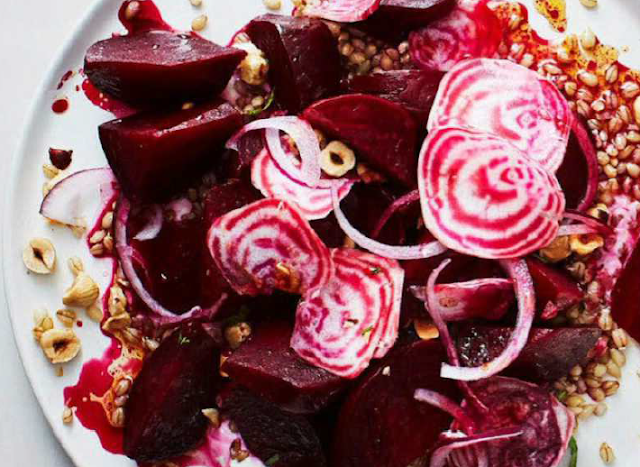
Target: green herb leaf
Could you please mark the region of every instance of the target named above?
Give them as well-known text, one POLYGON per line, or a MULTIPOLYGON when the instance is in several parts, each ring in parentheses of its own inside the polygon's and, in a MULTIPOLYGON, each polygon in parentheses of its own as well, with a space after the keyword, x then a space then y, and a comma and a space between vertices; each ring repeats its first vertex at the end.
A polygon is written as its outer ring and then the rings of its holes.
POLYGON ((366 336, 372 332, 373 328, 373 326, 369 326, 362 331, 362 335, 365 336, 366 336))
POLYGON ((178 341, 180 345, 185 345, 189 343, 190 343, 190 339, 184 336, 180 333, 178 337, 178 341))
POLYGON ((370 267, 370 272, 372 275, 376 275, 382 272, 381 268, 377 267, 372 267, 371 269, 370 267))
POLYGON ((265 461, 265 465, 269 467, 271 467, 275 465, 280 459, 280 456, 277 454, 265 461))
POLYGON ((569 467, 577 467, 578 453, 578 448, 577 443, 574 436, 570 440, 569 445, 571 456, 570 460, 569 467))
POLYGON ((251 116, 256 116, 266 110, 272 105, 274 101, 275 91, 272 91, 267 98, 267 100, 263 106, 262 108, 256 109, 251 111, 245 112, 246 115, 251 116))
POLYGON ((560 402, 564 402, 567 399, 568 395, 567 391, 565 390, 561 390, 563 391, 558 392, 557 397, 560 402))

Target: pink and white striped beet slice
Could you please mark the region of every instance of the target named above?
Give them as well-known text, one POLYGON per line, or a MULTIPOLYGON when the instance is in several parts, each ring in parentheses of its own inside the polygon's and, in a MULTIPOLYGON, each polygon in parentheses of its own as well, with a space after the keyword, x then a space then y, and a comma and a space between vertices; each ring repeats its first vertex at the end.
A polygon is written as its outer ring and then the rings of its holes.
POLYGON ((480 130, 505 138, 530 157, 538 161, 548 170, 554 172, 559 168, 565 154, 573 118, 567 102, 554 85, 533 71, 509 61, 479 58, 462 61, 451 69, 441 81, 427 125, 428 130, 443 126, 455 126, 480 130))
POLYGON ((302 6, 298 7, 304 16, 316 17, 329 20, 341 22, 354 22, 364 20, 378 9, 381 0, 301 0, 302 6))
POLYGON ((482 258, 515 258, 523 256, 547 245, 555 238, 564 212, 565 199, 556 178, 544 168, 506 140, 490 134, 460 128, 446 127, 432 130, 425 139, 419 158, 418 178, 423 218, 427 229, 445 246, 459 252, 482 258))
POLYGON ((209 230, 207 241, 210 252, 216 264, 233 289, 240 294, 247 295, 270 294, 276 289, 303 294, 309 290, 324 286, 333 276, 333 262, 329 251, 311 227, 297 207, 283 200, 270 198, 255 202, 230 212, 216 219, 209 230))
MULTIPOLYGON (((330 187, 312 187, 292 178, 278 166, 277 162, 271 157, 267 149, 263 149, 254 159, 252 163, 251 177, 253 186, 261 192, 265 197, 283 199, 295 203, 306 219, 313 220, 325 218, 333 209, 330 187)), ((353 185, 355 180, 339 181, 338 193, 341 200, 348 195, 353 185)))
POLYGON ((336 270, 334 279, 323 288, 309 293, 298 306, 295 326, 291 341, 292 348, 304 359, 314 365, 346 378, 355 378, 368 366, 371 359, 383 357, 393 345, 397 338, 404 271, 395 260, 386 259, 354 249, 337 249, 331 251, 336 270))
POLYGON ((414 61, 422 68, 430 70, 448 71, 461 61, 468 58, 489 57, 494 57, 502 38, 502 34, 499 21, 496 15, 487 5, 487 0, 469 2, 459 1, 455 8, 445 17, 430 24, 426 27, 412 32, 409 37, 410 52, 414 61))

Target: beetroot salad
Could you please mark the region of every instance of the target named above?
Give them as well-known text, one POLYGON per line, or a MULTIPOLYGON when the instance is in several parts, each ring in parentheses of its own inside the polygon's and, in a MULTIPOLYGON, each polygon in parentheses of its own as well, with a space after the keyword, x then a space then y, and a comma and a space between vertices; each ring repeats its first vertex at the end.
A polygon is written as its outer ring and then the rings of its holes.
MULTIPOLYGON (((640 89, 636 73, 617 62, 617 55, 590 34, 551 44, 532 31, 522 4, 481 0, 300 0, 291 15, 269 13, 255 17, 222 46, 200 36, 207 17, 194 19, 192 32, 178 31, 166 23, 151 0, 124 1, 118 15, 127 32, 94 43, 85 54, 82 91, 95 103, 116 116, 96 129, 109 166, 72 172, 72 150, 51 149, 41 215, 84 235, 92 255, 113 264, 111 284, 102 295, 77 258, 69 262, 75 277, 63 300, 66 306, 86 309, 112 343, 103 357, 85 362, 76 385, 64 389, 65 424, 77 420, 96 434, 105 450, 127 456, 141 466, 274 467, 557 467, 566 456, 578 457, 574 434, 579 421, 606 413, 606 398, 616 394, 630 337, 640 338, 640 222, 640 89)), ((45 314, 37 320, 34 335, 52 363, 65 363, 79 354, 72 310, 61 310, 71 325, 59 330, 45 314)), ((33 272, 50 273, 53 245, 45 239, 32 239, 24 261, 33 272)))

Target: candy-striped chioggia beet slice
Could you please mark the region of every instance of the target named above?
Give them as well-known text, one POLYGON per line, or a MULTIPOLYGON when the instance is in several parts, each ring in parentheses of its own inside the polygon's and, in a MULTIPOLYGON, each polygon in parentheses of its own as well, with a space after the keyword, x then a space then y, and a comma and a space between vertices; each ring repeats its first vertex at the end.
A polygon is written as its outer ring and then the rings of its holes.
POLYGON ((218 369, 219 361, 218 343, 196 322, 179 326, 145 361, 142 370, 134 381, 127 404, 124 431, 124 454, 140 462, 151 462, 162 461, 180 455, 193 448, 202 441, 209 422, 201 413, 202 409, 214 407, 220 378, 218 369))
POLYGON ((222 370, 230 376, 233 381, 241 384, 257 394, 275 403, 285 410, 297 413, 311 413, 316 412, 324 407, 335 398, 345 386, 345 380, 323 369, 309 364, 299 357, 290 346, 293 325, 284 320, 262 322, 254 327, 251 339, 234 352, 223 364, 222 370))
POLYGON ((295 329, 291 341, 291 346, 304 359, 313 364, 345 378, 355 378, 368 366, 371 359, 383 357, 393 345, 397 339, 404 272, 397 262, 353 249, 337 249, 332 251, 335 273, 333 280, 324 287, 307 294, 297 308, 295 329))
POLYGON ((101 91, 134 106, 145 107, 156 107, 169 103, 180 104, 191 100, 216 98, 226 85, 235 69, 247 53, 239 49, 220 46, 197 35, 160 30, 150 30, 130 35, 116 36, 96 43, 89 48, 85 56, 84 71, 93 85, 101 91))
POLYGON ((547 245, 554 239, 564 212, 565 200, 557 180, 541 165, 504 139, 485 133, 457 128, 446 127, 432 130, 425 140, 420 156, 418 176, 423 218, 428 229, 443 245, 456 251, 474 256, 488 258, 514 258, 523 256, 547 245))
POLYGON ((303 118, 309 121, 313 127, 322 131, 330 137, 343 141, 356 150, 358 155, 378 171, 408 186, 415 186, 416 161, 416 147, 417 127, 410 113, 400 105, 378 97, 362 94, 349 94, 316 102, 303 112, 303 118), (385 118, 377 118, 385 114, 385 118))
POLYGON ((378 9, 382 0, 321 0, 317 1, 302 1, 298 12, 306 16, 316 17, 339 22, 353 22, 365 19, 378 9))
POLYGON ((308 291, 322 286, 329 282, 333 273, 333 262, 329 251, 309 225, 300 211, 293 205, 285 201, 270 198, 258 201, 224 215, 216 219, 209 230, 207 242, 211 254, 216 264, 231 286, 240 294, 247 295, 268 294, 277 289, 293 293, 303 294, 308 291))
POLYGON ((455 382, 439 377, 441 362, 447 357, 438 340, 426 341, 415 341, 398 345, 366 375, 352 391, 342 407, 333 440, 331 465, 335 467, 391 467, 421 465, 428 459, 428 454, 437 442, 440 434, 450 423, 451 417, 446 413, 431 406, 421 403, 414 399, 414 391, 419 388, 429 388, 455 399, 459 396, 455 382))
POLYGON ((242 115, 234 108, 225 102, 217 100, 185 110, 166 111, 155 113, 141 113, 122 119, 113 120, 99 125, 99 134, 103 149, 112 168, 126 196, 131 199, 154 202, 168 199, 174 194, 185 188, 202 169, 211 163, 211 158, 217 150, 221 151, 225 142, 242 124, 242 115))
POLYGON ((571 111, 566 100, 552 83, 543 79, 533 71, 509 61, 479 58, 462 61, 451 69, 441 81, 429 119, 428 130, 447 125, 474 129, 504 138, 550 171, 555 172, 562 162, 565 153, 573 119, 571 111))
POLYGON ((256 18, 247 25, 246 31, 254 44, 265 54, 269 61, 269 81, 275 89, 276 100, 291 113, 297 113, 315 100, 335 94, 339 87, 340 73, 340 58, 336 41, 329 29, 321 20, 266 14, 256 18))
POLYGON ((244 441, 252 454, 258 457, 267 465, 271 467, 326 467, 326 462, 319 439, 314 429, 307 419, 300 415, 284 412, 274 404, 253 394, 242 387, 233 387, 223 398, 222 408, 224 412, 236 425, 244 441))

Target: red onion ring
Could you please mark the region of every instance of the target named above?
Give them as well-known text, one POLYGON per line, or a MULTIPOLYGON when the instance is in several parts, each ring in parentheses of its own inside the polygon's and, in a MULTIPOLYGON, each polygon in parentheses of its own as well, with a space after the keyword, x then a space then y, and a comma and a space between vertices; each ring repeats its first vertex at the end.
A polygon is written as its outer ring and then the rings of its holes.
POLYGON ((436 241, 414 246, 394 246, 382 243, 372 239, 361 233, 354 227, 350 223, 341 209, 337 184, 333 183, 331 187, 332 198, 334 213, 338 222, 344 233, 352 239, 359 246, 373 253, 386 258, 402 260, 421 259, 432 257, 442 253, 447 250, 443 245, 436 241))
POLYGON ((163 225, 163 216, 162 209, 157 205, 152 205, 149 209, 153 210, 152 216, 142 229, 134 236, 134 239, 140 241, 144 241, 153 239, 157 237, 161 230, 163 225))
POLYGON ((152 297, 145 287, 137 273, 133 263, 137 254, 136 250, 129 245, 127 241, 127 223, 130 212, 130 203, 126 198, 120 197, 116 211, 115 236, 116 250, 121 263, 122 269, 133 289, 139 297, 154 314, 151 318, 160 325, 175 324, 194 319, 211 319, 221 306, 228 296, 224 293, 217 302, 211 307, 204 309, 198 306, 194 307, 189 311, 180 315, 172 312, 164 307, 152 297))
POLYGON ((430 467, 446 467, 448 457, 453 451, 473 446, 478 444, 510 438, 522 435, 522 431, 515 428, 502 428, 468 436, 458 438, 436 449, 432 455, 430 463, 430 467))
POLYGON ((535 314, 535 294, 532 279, 524 260, 505 259, 500 261, 501 266, 505 269, 513 281, 519 307, 516 325, 503 352, 493 360, 479 367, 461 367, 442 364, 441 377, 464 381, 472 381, 490 377, 500 372, 509 366, 518 356, 526 344, 535 314))
POLYGON ((404 195, 396 200, 385 210, 371 233, 371 238, 377 238, 386 224, 395 213, 395 212, 412 203, 419 201, 420 197, 419 190, 416 189, 404 195))
POLYGON ((226 147, 237 151, 239 139, 245 134, 250 131, 262 129, 266 129, 267 144, 273 158, 283 170, 292 177, 312 187, 318 186, 321 174, 319 159, 320 149, 318 138, 313 129, 307 122, 294 116, 280 116, 257 120, 246 125, 235 134, 227 143, 226 147), (281 146, 278 130, 287 133, 297 145, 302 163, 299 168, 294 165, 281 146))
POLYGON ((469 417, 461 406, 451 399, 437 392, 425 389, 417 389, 414 393, 414 398, 419 401, 426 403, 450 414, 461 426, 464 432, 472 434, 475 430, 475 422, 469 417))
POLYGON ((608 235, 613 234, 613 229, 609 225, 602 221, 587 214, 582 213, 575 210, 566 210, 564 214, 564 218, 571 220, 576 221, 591 227, 596 231, 604 235, 608 235))
POLYGON ((571 128, 575 135, 586 161, 588 174, 587 187, 584 197, 577 206, 577 211, 584 211, 592 205, 597 193, 598 178, 599 172, 599 165, 597 159, 597 154, 593 144, 587 131, 576 115, 572 116, 571 128))

